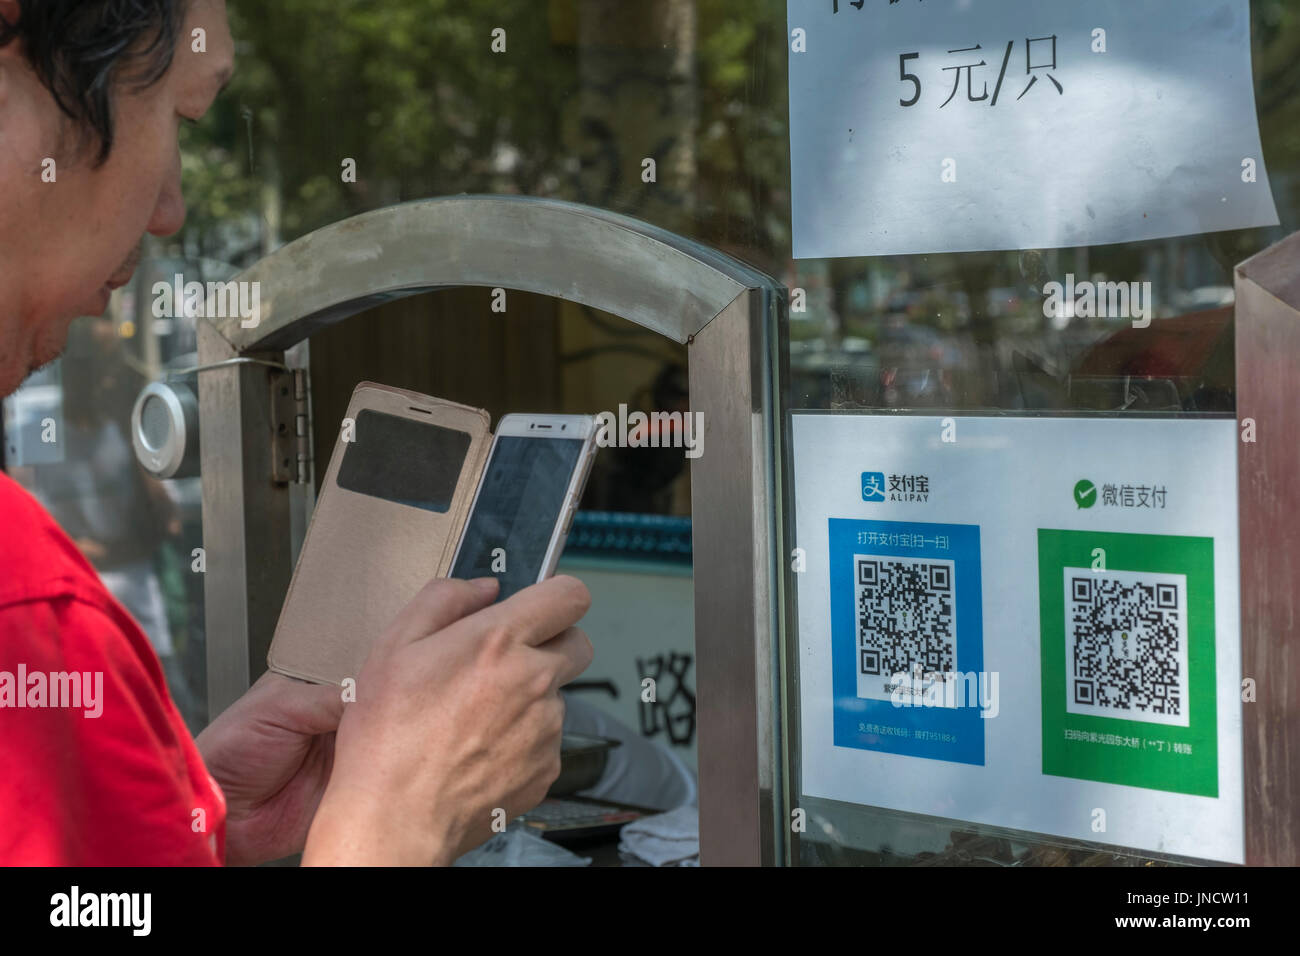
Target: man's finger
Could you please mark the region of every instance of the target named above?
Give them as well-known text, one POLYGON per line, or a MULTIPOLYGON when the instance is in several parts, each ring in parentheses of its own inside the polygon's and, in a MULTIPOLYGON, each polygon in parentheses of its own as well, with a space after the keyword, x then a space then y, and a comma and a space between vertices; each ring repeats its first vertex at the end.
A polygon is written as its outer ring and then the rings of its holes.
POLYGON ((534 646, 544 643, 576 624, 590 607, 591 599, 587 587, 574 577, 561 575, 523 589, 506 600, 483 611, 478 618, 490 626, 503 628, 510 633, 517 635, 524 644, 534 646))
POLYGON ((538 651, 551 656, 551 665, 555 670, 556 677, 552 687, 557 689, 575 679, 585 671, 592 661, 594 653, 590 638, 578 627, 570 627, 562 633, 537 647, 538 651))
POLYGON ((500 585, 495 578, 482 578, 471 581, 452 579, 433 579, 399 612, 386 633, 386 639, 401 644, 411 643, 438 631, 467 616, 487 607, 495 599, 500 585))

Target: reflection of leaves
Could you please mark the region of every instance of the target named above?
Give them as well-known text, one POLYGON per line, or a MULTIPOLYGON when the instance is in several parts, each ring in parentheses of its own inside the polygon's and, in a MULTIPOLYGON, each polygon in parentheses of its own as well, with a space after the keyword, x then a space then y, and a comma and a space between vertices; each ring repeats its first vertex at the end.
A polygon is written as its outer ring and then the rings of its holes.
POLYGON ((227 233, 243 219, 246 229, 251 233, 256 225, 250 218, 255 207, 256 183, 247 176, 246 162, 241 164, 236 153, 211 143, 195 142, 198 134, 182 135, 182 180, 187 203, 187 235, 193 247, 187 251, 196 256, 203 256, 216 252, 221 240, 219 233, 227 233))
POLYGON ((747 0, 703 0, 699 5, 699 31, 701 130, 699 153, 700 192, 708 204, 700 209, 703 219, 697 236, 705 241, 737 241, 736 232, 745 236, 744 244, 759 247, 765 254, 784 259, 791 240, 787 201, 789 170, 788 163, 785 4, 747 0))
MULTIPOLYGON (((198 129, 186 130, 185 182, 191 210, 187 238, 204 249, 221 245, 230 222, 242 218, 250 235, 264 228, 262 201, 278 195, 280 230, 285 240, 358 212, 407 199, 464 192, 503 192, 575 198, 601 196, 617 211, 634 211, 646 194, 628 163, 608 164, 633 146, 615 122, 607 149, 584 156, 591 140, 577 129, 577 121, 602 119, 581 114, 578 93, 579 64, 594 51, 574 46, 557 27, 597 7, 614 25, 622 4, 551 0, 228 0, 239 63, 232 86, 198 129), (509 31, 509 54, 489 53, 490 31, 501 25, 509 31), (358 183, 342 184, 339 165, 346 156, 358 161, 358 183)), ((693 0, 695 11, 694 116, 682 117, 682 129, 694 129, 694 209, 646 207, 644 214, 693 217, 661 224, 710 243, 784 260, 789 248, 786 4, 780 0, 693 0)), ((1257 0, 1251 6, 1256 86, 1265 155, 1281 205, 1294 210, 1300 197, 1282 195, 1300 159, 1300 13, 1292 0, 1257 0)), ((1242 258, 1266 239, 1266 230, 1251 230, 1225 254, 1242 258)), ((633 73, 659 53, 620 49, 633 73)), ((951 261, 934 259, 925 270, 950 277, 951 261)), ((1126 261, 1104 263, 1115 275, 1138 266, 1126 261)))
POLYGON ((365 209, 415 197, 467 191, 535 192, 540 174, 557 166, 556 115, 565 98, 559 88, 571 83, 572 63, 557 57, 550 45, 546 5, 530 0, 498 0, 490 5, 451 3, 446 0, 390 0, 382 5, 336 0, 233 0, 240 14, 236 25, 251 48, 246 56, 264 65, 269 83, 237 91, 254 107, 260 121, 274 120, 260 147, 274 156, 283 190, 283 229, 289 237, 365 209), (489 53, 491 29, 503 25, 509 30, 509 54, 489 53), (519 158, 506 171, 492 161, 502 143, 515 146, 519 158), (358 183, 344 185, 338 173, 345 156, 357 160, 358 183))
MULTIPOLYGON (((386 0, 382 5, 355 0, 230 0, 229 10, 239 56, 235 78, 207 120, 185 135, 185 183, 190 209, 188 239, 204 249, 221 245, 229 221, 242 217, 254 232, 262 228, 264 189, 278 194, 284 240, 358 212, 412 198, 468 192, 504 192, 577 198, 596 189, 613 208, 629 212, 645 192, 624 171, 574 163, 585 139, 560 132, 574 129, 578 67, 584 51, 552 37, 553 17, 573 0, 386 0), (499 25, 509 30, 509 54, 489 53, 490 31, 499 25), (357 184, 342 184, 339 165, 346 156, 357 160, 357 184), (591 181, 604 175, 617 176, 616 189, 591 181)), ((694 147, 701 199, 694 222, 664 223, 708 241, 748 233, 747 241, 776 250, 787 244, 784 41, 785 11, 779 0, 698 0, 696 91, 701 133, 694 147)), ((613 4, 602 15, 618 15, 613 4)))
MULTIPOLYGON (((1255 0, 1251 5, 1252 58, 1259 126, 1264 156, 1283 223, 1288 223, 1288 210, 1295 210, 1300 202, 1300 133, 1300 10, 1293 0, 1255 0)), ((1249 230, 1226 250, 1231 266, 1264 247, 1273 236, 1264 230, 1249 230)))

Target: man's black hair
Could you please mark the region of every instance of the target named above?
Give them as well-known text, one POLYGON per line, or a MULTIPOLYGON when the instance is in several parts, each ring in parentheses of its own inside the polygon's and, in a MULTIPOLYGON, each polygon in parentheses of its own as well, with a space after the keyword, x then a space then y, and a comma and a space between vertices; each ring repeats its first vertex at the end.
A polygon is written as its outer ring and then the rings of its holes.
POLYGON ((122 81, 143 89, 158 81, 169 69, 189 0, 18 0, 20 11, 16 24, 0 18, 0 48, 16 41, 41 82, 50 91, 60 110, 84 132, 91 132, 99 145, 95 162, 102 165, 112 149, 115 134, 112 98, 116 85, 122 81))

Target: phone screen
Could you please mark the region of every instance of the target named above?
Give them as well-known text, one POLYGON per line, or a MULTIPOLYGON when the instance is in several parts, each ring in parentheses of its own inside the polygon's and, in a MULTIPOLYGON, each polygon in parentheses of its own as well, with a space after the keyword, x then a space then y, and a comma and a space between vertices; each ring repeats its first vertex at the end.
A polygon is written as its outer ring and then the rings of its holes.
POLYGON ((583 450, 584 440, 506 436, 497 438, 451 576, 463 579, 492 576, 500 579, 499 601, 538 581, 573 473, 583 450))

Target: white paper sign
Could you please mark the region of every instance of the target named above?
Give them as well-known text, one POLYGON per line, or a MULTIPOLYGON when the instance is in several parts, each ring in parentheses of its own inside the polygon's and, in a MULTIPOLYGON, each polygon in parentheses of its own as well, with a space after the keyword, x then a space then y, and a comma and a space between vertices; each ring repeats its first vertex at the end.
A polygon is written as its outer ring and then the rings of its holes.
POLYGON ((1232 420, 880 416, 800 413, 793 416, 796 543, 806 562, 797 579, 802 793, 809 796, 1180 856, 1241 863, 1244 855, 1236 439, 1232 420))
POLYGON ((1263 159, 1252 89, 1249 0, 788 0, 791 172, 794 257, 810 258, 1086 246, 1278 224, 1263 159))

